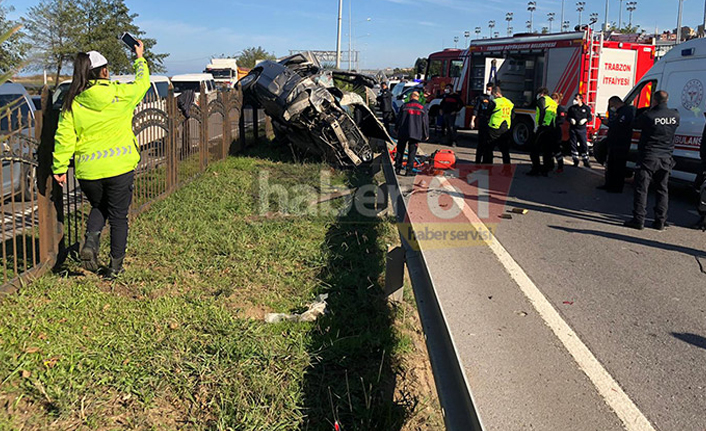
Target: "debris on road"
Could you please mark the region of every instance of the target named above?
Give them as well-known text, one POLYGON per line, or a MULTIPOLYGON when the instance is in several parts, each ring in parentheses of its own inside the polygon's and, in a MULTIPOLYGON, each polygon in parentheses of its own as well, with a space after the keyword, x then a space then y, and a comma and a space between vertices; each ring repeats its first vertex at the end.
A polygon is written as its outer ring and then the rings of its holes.
POLYGON ((504 213, 506 214, 502 214, 501 213, 500 218, 505 219, 511 219, 513 218, 511 214, 504 213))
POLYGON ((265 323, 277 323, 286 321, 291 322, 313 322, 326 313, 327 309, 327 305, 326 301, 328 298, 328 294, 319 294, 313 303, 309 304, 308 309, 304 313, 298 314, 274 313, 269 313, 265 315, 265 323))
POLYGON ((528 213, 529 212, 527 209, 521 208, 513 208, 513 209, 509 211, 515 214, 519 214, 523 215, 528 213))
POLYGON ((572 305, 575 303, 572 301, 563 301, 563 304, 566 305, 572 305))

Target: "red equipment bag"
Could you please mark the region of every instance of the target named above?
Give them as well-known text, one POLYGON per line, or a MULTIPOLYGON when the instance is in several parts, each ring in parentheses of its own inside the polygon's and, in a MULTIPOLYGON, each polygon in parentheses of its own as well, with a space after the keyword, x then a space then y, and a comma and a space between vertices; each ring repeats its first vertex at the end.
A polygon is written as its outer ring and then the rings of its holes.
POLYGON ((440 169, 442 170, 455 169, 456 165, 456 157, 454 151, 450 150, 437 150, 430 157, 432 169, 440 169))

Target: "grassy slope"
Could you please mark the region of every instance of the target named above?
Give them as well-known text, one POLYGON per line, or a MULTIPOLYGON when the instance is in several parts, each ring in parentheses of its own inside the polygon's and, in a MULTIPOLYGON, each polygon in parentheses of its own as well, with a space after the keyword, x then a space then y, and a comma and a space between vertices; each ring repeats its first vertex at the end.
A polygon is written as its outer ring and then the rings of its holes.
MULTIPOLYGON (((269 146, 248 157, 232 158, 212 166, 206 174, 138 218, 132 226, 126 275, 111 285, 70 265, 61 274, 46 277, 0 305, 0 429, 116 429, 147 429, 330 430, 335 417, 349 430, 400 429, 411 418, 425 429, 438 429, 440 424, 431 399, 410 396, 396 378, 408 369, 401 357, 416 350, 410 335, 415 329, 411 323, 392 325, 396 318, 409 313, 409 305, 394 309, 387 306, 380 292, 387 243, 395 239, 388 221, 365 219, 353 213, 339 218, 332 215, 287 216, 259 213, 257 178, 266 169, 271 184, 318 186, 322 165, 289 163, 286 156, 269 146), (263 324, 264 312, 302 310, 315 294, 328 291, 331 313, 315 323, 263 324)), ((355 184, 371 180, 367 177, 337 174, 333 182, 355 184)))

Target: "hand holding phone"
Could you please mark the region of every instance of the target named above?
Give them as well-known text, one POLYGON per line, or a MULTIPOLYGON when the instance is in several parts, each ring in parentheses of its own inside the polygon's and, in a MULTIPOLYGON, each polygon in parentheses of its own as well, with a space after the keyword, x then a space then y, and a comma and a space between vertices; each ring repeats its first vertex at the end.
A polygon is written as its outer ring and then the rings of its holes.
POLYGON ((131 35, 127 32, 124 32, 120 39, 132 52, 136 53, 137 57, 140 58, 143 56, 144 51, 144 47, 142 42, 131 35))

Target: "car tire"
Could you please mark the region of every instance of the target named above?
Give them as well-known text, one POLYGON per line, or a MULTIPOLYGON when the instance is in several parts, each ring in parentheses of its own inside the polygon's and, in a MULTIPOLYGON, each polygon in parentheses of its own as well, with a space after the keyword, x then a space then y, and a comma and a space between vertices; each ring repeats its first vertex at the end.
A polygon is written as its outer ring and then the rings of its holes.
POLYGON ((38 190, 37 187, 36 166, 30 166, 26 168, 23 168, 21 176, 23 183, 24 190, 20 190, 21 197, 23 201, 28 202, 32 201, 37 199, 38 190))
POLYGON ((511 133, 513 145, 517 148, 524 150, 528 149, 534 134, 533 130, 534 126, 532 121, 523 117, 518 117, 513 123, 511 129, 511 133))

